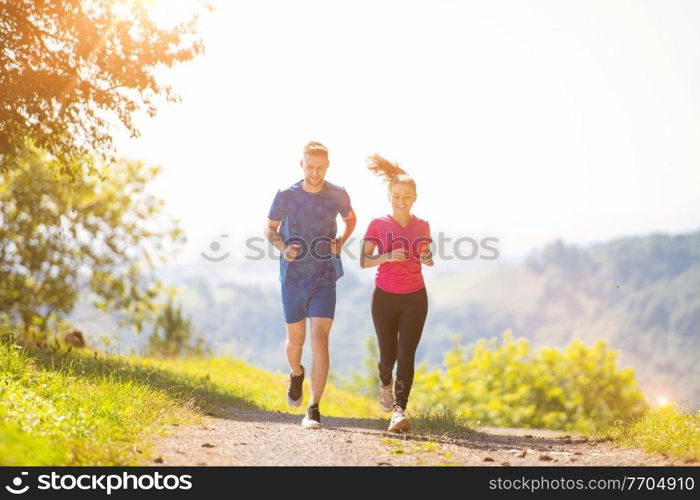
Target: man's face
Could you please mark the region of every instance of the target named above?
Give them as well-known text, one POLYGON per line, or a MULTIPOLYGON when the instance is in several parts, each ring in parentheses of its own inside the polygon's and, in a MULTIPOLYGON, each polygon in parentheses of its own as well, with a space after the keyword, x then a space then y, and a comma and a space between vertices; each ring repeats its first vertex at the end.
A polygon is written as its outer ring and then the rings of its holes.
POLYGON ((305 154, 301 164, 304 171, 304 178, 307 183, 313 186, 320 186, 324 179, 329 163, 327 158, 323 155, 317 155, 305 154))

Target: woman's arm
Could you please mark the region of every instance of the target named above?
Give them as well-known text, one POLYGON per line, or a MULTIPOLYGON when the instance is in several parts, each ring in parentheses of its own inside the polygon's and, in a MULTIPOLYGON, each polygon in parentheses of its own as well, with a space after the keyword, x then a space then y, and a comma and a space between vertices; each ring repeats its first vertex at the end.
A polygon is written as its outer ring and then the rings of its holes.
POLYGON ((425 227, 425 236, 426 240, 423 242, 422 247, 420 251, 420 260, 423 265, 429 266, 433 266, 434 264, 432 253, 430 247, 430 243, 433 241, 430 235, 430 227, 426 220, 425 227))
POLYGON ((367 268, 377 266, 389 262, 401 261, 406 260, 408 255, 406 249, 398 249, 387 253, 374 255, 373 253, 376 247, 376 243, 365 240, 364 242, 362 251, 360 257, 360 264, 362 268, 367 268))
POLYGON ((427 249, 424 253, 420 254, 420 260, 423 265, 429 266, 433 266, 434 262, 432 257, 432 253, 429 248, 428 246, 427 249))

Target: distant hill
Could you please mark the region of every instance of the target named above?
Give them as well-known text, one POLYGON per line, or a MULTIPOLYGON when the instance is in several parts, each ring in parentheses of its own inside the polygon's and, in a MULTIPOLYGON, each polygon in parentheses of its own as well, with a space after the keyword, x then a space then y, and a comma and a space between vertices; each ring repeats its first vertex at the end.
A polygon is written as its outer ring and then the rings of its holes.
MULTIPOLYGON (((440 262, 426 273, 431 308, 417 359, 432 365, 441 363, 444 353, 456 343, 468 345, 483 337, 500 336, 507 327, 517 336, 530 339, 534 346, 562 347, 576 337, 589 344, 602 337, 621 352, 621 364, 635 366, 642 387, 650 397, 666 396, 678 402, 685 399, 695 406, 700 400, 700 265, 700 232, 682 235, 657 234, 622 238, 581 248, 556 240, 517 264, 490 263, 476 271, 460 271, 453 261, 448 272, 440 272, 440 262)), ((229 353, 269 369, 286 371, 283 349, 285 335, 274 261, 209 263, 205 262, 163 269, 164 280, 183 289, 181 300, 197 326, 218 353, 229 353)), ((331 337, 332 369, 343 376, 362 368, 365 338, 373 335, 369 306, 374 271, 361 271, 348 262, 345 275, 339 282, 336 320, 331 337)), ((134 339, 131 332, 119 333, 128 348, 138 348, 146 339, 134 339)), ((464 269, 476 267, 466 261, 464 269)))

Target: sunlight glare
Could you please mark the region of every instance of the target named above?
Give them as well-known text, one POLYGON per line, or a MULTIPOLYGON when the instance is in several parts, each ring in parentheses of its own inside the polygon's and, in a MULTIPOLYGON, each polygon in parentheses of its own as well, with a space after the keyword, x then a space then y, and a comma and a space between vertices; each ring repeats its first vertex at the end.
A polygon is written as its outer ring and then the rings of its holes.
POLYGON ((657 406, 660 407, 664 407, 669 405, 670 403, 669 399, 667 397, 663 396, 659 396, 657 399, 657 406))

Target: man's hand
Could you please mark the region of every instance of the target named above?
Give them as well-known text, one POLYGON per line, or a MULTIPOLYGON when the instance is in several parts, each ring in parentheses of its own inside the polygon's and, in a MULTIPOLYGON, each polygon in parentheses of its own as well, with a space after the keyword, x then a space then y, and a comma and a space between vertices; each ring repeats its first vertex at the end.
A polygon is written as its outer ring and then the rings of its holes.
POLYGON ((285 247, 283 251, 284 259, 289 262, 295 260, 299 253, 301 247, 298 243, 293 243, 285 247))
POLYGON ((342 250, 343 240, 341 237, 337 237, 332 240, 331 241, 331 251, 334 255, 338 255, 340 254, 342 250))

